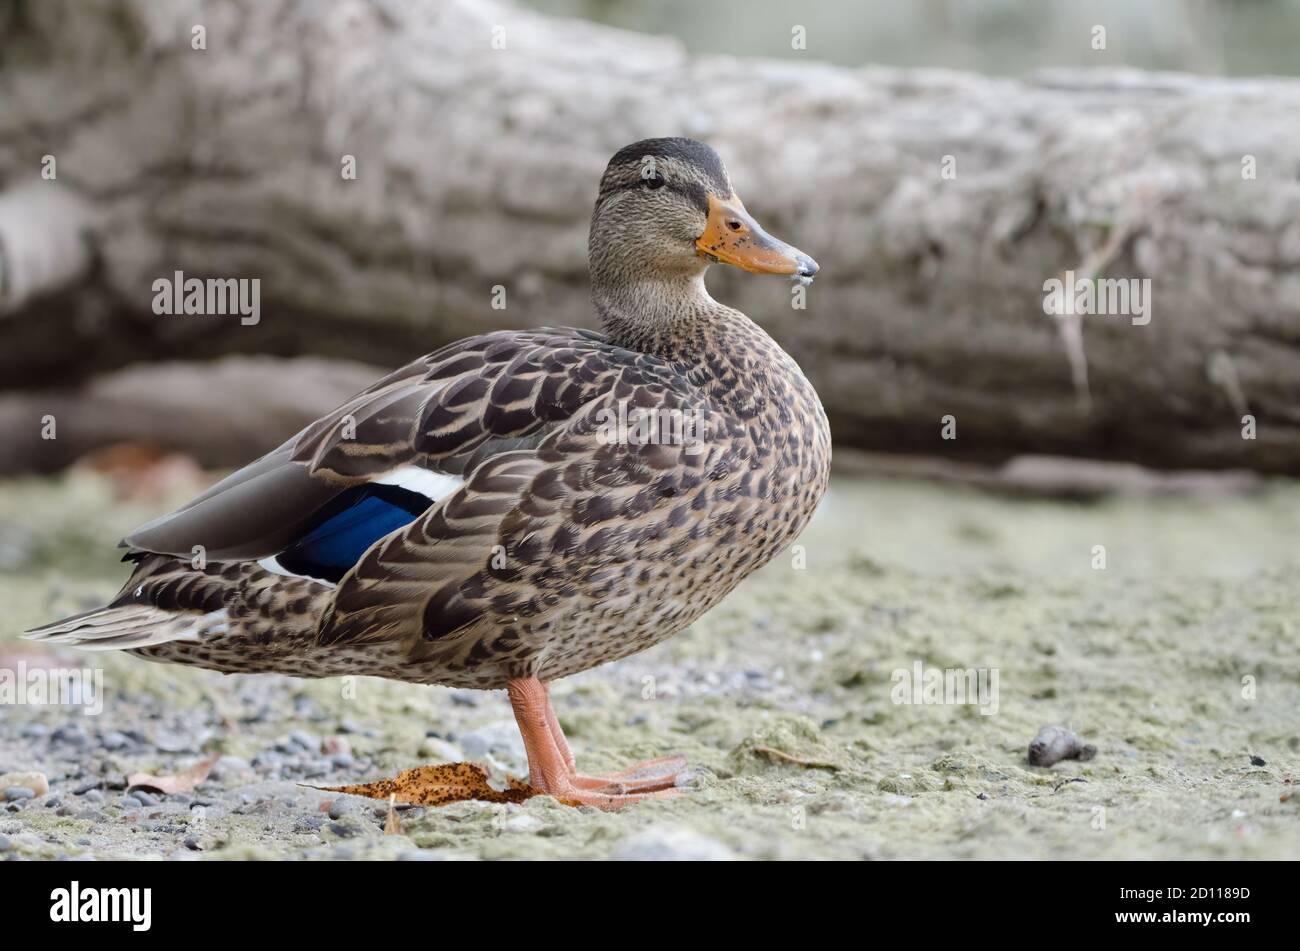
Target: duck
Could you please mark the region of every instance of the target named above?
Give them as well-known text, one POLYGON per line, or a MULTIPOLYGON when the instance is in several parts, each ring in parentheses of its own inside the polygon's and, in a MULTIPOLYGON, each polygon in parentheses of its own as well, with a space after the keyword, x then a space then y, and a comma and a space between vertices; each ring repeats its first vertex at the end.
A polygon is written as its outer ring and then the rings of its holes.
POLYGON ((608 810, 677 793, 687 762, 671 754, 606 775, 581 774, 549 697, 553 681, 643 651, 685 629, 800 535, 826 491, 831 455, 830 427, 817 393, 793 359, 754 320, 710 297, 703 276, 715 262, 809 284, 819 268, 813 258, 766 232, 746 209, 715 149, 691 138, 669 137, 636 141, 613 154, 600 180, 587 241, 592 303, 601 329, 555 328, 493 331, 459 340, 403 366, 170 514, 149 522, 121 540, 132 574, 107 605, 27 632, 34 639, 231 673, 275 673, 308 678, 366 675, 417 683, 506 692, 521 734, 532 787, 565 802, 608 810))

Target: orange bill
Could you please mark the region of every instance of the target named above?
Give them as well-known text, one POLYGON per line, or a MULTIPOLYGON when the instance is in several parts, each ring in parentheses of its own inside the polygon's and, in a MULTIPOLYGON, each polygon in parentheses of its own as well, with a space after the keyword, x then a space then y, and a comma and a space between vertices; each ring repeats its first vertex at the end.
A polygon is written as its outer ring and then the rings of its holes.
POLYGON ((706 257, 756 273, 789 275, 810 278, 818 272, 818 265, 810 256, 766 233, 747 211, 738 196, 733 194, 725 200, 710 194, 708 220, 705 230, 696 243, 697 250, 706 257))

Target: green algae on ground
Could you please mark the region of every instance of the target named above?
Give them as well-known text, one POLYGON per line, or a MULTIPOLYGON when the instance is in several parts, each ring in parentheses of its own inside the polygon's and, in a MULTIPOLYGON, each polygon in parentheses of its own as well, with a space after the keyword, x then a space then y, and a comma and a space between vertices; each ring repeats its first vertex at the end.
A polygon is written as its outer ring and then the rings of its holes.
MULTIPOLYGON (((801 561, 782 556, 685 633, 652 650, 556 684, 555 704, 584 770, 596 772, 672 751, 687 756, 695 774, 689 794, 608 815, 538 797, 519 805, 463 803, 402 816, 404 836, 383 838, 369 819, 349 842, 360 858, 418 846, 450 858, 611 857, 632 835, 686 829, 740 858, 1066 857, 1279 858, 1300 855, 1300 797, 1290 795, 1300 774, 1300 656, 1295 581, 1300 563, 1300 487, 1282 483, 1250 496, 1122 498, 1089 505, 1007 499, 923 484, 838 481, 803 539, 801 561), (996 712, 972 704, 895 702, 895 671, 925 668, 998 670, 996 712), (1065 723, 1099 749, 1095 760, 1031 768, 1024 752, 1039 727, 1065 723), (1104 546, 1106 568, 1095 570, 1096 546, 1104 546)), ((210 711, 205 748, 250 757, 295 722, 295 704, 309 704, 330 722, 360 724, 351 741, 371 766, 357 783, 417 765, 427 732, 454 744, 491 730, 508 736, 511 712, 502 697, 364 679, 314 681, 222 675, 157 665, 118 655, 94 655, 109 693, 103 721, 128 730, 137 698, 148 695, 169 709, 210 711), (228 713, 265 706, 268 715, 230 728, 228 713)), ((0 601, 6 608, 0 650, 18 630, 110 597, 122 580, 115 540, 154 512, 112 501, 103 482, 81 475, 0 485, 0 601)), ((271 789, 263 814, 231 816, 225 829, 210 829, 208 856, 238 858, 307 855, 336 835, 295 831, 291 800, 271 789)), ((154 854, 113 822, 87 823, 31 807, 5 820, 40 838, 39 854, 154 854)), ((81 715, 56 709, 0 709, 0 765, 39 768, 17 727, 81 715)), ((519 774, 525 764, 508 747, 492 754, 519 774)), ((176 766, 159 755, 140 768, 176 766)))

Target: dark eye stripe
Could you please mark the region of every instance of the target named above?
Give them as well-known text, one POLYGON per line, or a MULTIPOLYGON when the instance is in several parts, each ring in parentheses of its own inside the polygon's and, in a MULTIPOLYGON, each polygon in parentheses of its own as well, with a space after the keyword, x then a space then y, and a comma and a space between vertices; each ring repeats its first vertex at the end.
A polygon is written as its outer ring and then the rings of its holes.
MULTIPOLYGON (((694 205, 707 215, 709 209, 709 205, 707 193, 703 187, 693 182, 684 184, 670 183, 665 180, 662 188, 686 198, 694 205)), ((645 185, 645 180, 636 179, 606 189, 600 194, 601 199, 610 194, 620 191, 640 188, 645 185)))

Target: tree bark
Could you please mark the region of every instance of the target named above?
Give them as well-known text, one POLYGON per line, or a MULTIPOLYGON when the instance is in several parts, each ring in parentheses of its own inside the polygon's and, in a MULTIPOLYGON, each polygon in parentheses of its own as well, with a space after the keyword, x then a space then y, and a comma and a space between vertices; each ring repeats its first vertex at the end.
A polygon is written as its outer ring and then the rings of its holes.
POLYGON ((962 74, 688 56, 678 43, 536 14, 494 2, 197 2, 14 0, 0 10, 0 177, 0 381, 6 388, 61 385, 135 361, 232 353, 321 354, 392 366, 459 336, 500 327, 591 324, 584 246, 596 183, 609 154, 640 137, 681 133, 710 141, 727 161, 735 186, 759 221, 819 259, 823 270, 800 312, 784 283, 712 268, 711 292, 759 320, 799 360, 820 391, 841 444, 994 460, 1025 451, 1123 458, 1155 465, 1300 470, 1300 83, 1113 72, 1048 74, 1017 82, 962 74), (1127 317, 1050 318, 1043 310, 1043 282, 1068 270, 1152 281, 1151 323, 1135 327, 1127 317), (234 317, 155 316, 152 283, 179 270, 191 277, 260 278, 262 319, 253 327, 234 317), (1256 418, 1256 439, 1242 439, 1244 414, 1256 418), (956 440, 943 439, 942 417, 954 416, 956 440), (44 156, 56 160, 55 179, 41 178, 44 156), (495 287, 505 288, 506 309, 492 308, 495 287))

